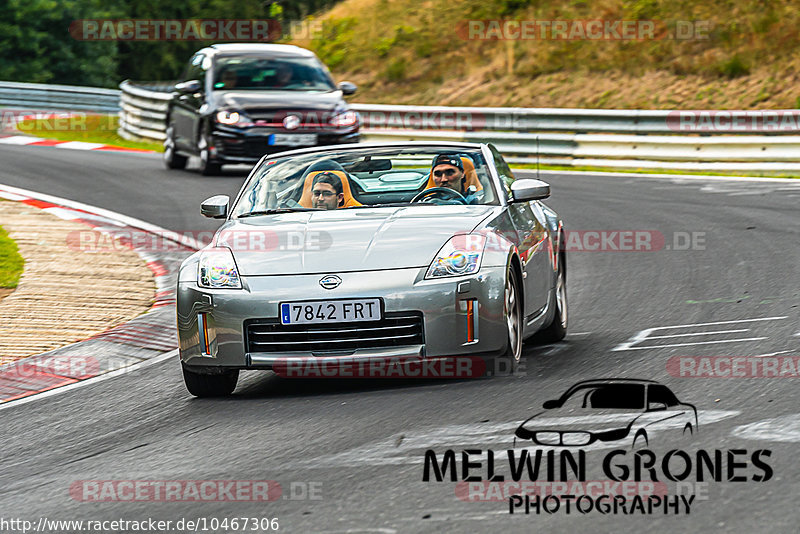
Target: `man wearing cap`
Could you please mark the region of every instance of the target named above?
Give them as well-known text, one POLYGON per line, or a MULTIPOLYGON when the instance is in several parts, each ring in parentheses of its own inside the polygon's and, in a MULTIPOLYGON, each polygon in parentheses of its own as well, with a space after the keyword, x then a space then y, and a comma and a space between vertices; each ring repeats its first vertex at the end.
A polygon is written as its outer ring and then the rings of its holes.
POLYGON ((474 192, 465 190, 466 178, 463 163, 460 157, 454 155, 440 154, 434 158, 431 171, 433 182, 436 187, 442 187, 451 189, 464 196, 468 204, 478 203, 478 200, 474 192))
POLYGON ((344 203, 343 186, 341 180, 335 173, 326 171, 315 175, 313 181, 311 195, 312 204, 315 209, 335 210, 344 203))

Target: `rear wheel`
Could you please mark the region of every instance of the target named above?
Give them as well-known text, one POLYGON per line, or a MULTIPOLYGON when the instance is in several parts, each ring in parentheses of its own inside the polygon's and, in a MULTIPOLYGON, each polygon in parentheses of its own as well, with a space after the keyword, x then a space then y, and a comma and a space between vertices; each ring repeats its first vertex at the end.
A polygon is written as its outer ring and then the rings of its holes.
POLYGON ((566 286, 566 274, 565 263, 562 255, 559 255, 558 270, 555 290, 551 299, 550 306, 554 307, 554 313, 552 321, 549 326, 542 330, 539 337, 542 341, 549 342, 557 342, 563 340, 567 333, 568 319, 567 293, 566 286))
POLYGON ((174 138, 174 128, 171 124, 166 131, 166 136, 164 144, 164 153, 163 157, 165 165, 168 169, 185 169, 188 159, 187 157, 177 153, 174 138))
POLYGON ((239 369, 225 370, 213 374, 199 373, 188 369, 186 365, 183 365, 183 373, 184 381, 188 391, 193 395, 199 397, 210 397, 229 396, 234 390, 238 381, 239 369))

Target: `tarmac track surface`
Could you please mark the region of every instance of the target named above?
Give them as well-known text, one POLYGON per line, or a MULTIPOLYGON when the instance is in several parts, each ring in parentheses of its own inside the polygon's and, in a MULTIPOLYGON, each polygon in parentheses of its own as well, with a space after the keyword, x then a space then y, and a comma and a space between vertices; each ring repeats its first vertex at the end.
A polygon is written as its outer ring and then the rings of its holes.
MULTIPOLYGON (((797 217, 800 183, 548 174, 553 196, 546 203, 558 211, 571 231, 653 230, 664 236, 664 248, 649 252, 572 251, 569 256, 570 333, 563 344, 525 346, 523 374, 471 380, 287 380, 265 372, 244 373, 232 399, 199 401, 185 391, 176 358, 96 384, 3 410, 0 464, 0 508, 3 518, 113 520, 248 517, 278 518, 281 532, 311 532, 644 531, 796 532, 799 466, 795 460, 800 433, 797 381, 791 378, 679 378, 667 372, 668 359, 678 356, 797 356, 800 259, 797 217), (579 380, 619 376, 657 380, 669 386, 681 400, 695 404, 701 416, 699 432, 690 449, 747 449, 745 476, 759 473, 748 459, 753 450, 767 449, 774 474, 770 481, 710 483, 706 500, 696 500, 689 515, 565 514, 509 515, 507 502, 469 503, 455 498, 453 482, 422 482, 424 450, 495 449, 502 461, 517 425, 579 380), (80 502, 69 491, 80 480, 221 480, 277 480, 284 492, 276 502, 80 502), (302 488, 313 488, 321 499, 301 499, 302 488), (694 248, 680 249, 696 231, 694 248)), ((217 223, 199 216, 199 201, 216 193, 236 195, 247 169, 234 169, 222 177, 203 177, 193 170, 167 172, 156 155, 77 152, 38 147, 0 147, 0 183, 56 195, 113 210, 177 231, 213 230, 217 223)), ((577 247, 596 244, 592 234, 578 234, 577 247)))

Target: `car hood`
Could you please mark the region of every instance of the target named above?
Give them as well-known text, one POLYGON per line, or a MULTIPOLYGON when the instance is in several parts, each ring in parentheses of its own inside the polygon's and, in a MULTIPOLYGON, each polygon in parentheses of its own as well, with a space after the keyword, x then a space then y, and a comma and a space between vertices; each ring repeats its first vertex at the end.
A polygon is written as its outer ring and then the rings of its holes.
POLYGON ((243 111, 253 110, 266 111, 272 110, 276 111, 293 110, 328 111, 346 107, 342 97, 341 91, 319 92, 289 91, 259 91, 251 90, 249 91, 214 91, 216 108, 225 108, 243 111))
POLYGON ((601 432, 624 428, 626 428, 645 412, 641 410, 597 409, 552 409, 538 414, 523 422, 518 429, 516 435, 522 438, 528 438, 531 432, 542 431, 557 431, 562 432, 566 431, 601 432))
POLYGON ((228 246, 233 252, 240 274, 244 276, 291 274, 319 274, 339 272, 394 269, 428 266, 438 251, 453 234, 472 231, 492 210, 493 206, 414 206, 391 208, 357 208, 332 211, 313 211, 276 214, 229 221, 218 232, 214 240, 218 246, 228 246))

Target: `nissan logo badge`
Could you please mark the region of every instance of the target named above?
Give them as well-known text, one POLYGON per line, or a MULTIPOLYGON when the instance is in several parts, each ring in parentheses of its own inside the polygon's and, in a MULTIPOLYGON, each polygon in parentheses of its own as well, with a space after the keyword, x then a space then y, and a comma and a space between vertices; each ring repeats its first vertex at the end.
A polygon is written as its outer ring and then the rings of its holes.
POLYGON ((329 275, 322 278, 319 282, 322 287, 326 289, 333 289, 339 286, 342 282, 341 278, 335 275, 329 275))

